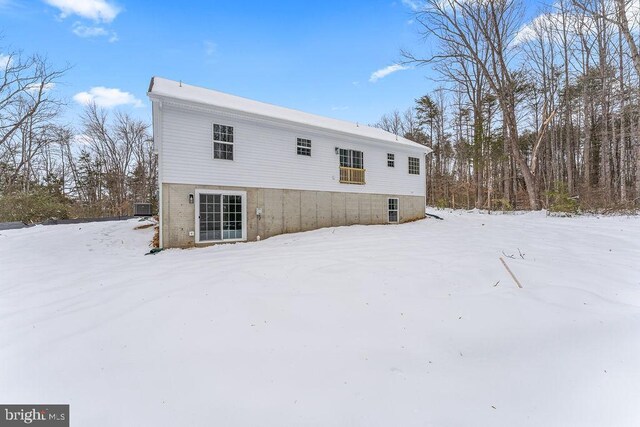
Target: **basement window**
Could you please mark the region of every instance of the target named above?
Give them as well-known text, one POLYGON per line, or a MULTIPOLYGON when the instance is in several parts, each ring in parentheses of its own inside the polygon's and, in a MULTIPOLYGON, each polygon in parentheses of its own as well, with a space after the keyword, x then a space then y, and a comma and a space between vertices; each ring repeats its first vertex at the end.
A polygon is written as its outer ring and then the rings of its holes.
POLYGON ((388 222, 391 223, 397 223, 398 221, 399 206, 399 202, 398 198, 389 198, 388 201, 388 222))
POLYGON ((420 162, 419 158, 412 157, 408 157, 408 170, 409 174, 415 174, 419 175, 420 173, 420 162))
POLYGON ((394 167, 395 165, 395 155, 391 153, 388 153, 387 156, 387 166, 390 167, 394 167))
POLYGON ((298 155, 311 156, 311 139, 297 138, 297 153, 298 155))
POLYGON ((214 145, 213 149, 214 159, 218 159, 233 160, 234 127, 230 126, 218 124, 213 124, 213 137, 214 145))

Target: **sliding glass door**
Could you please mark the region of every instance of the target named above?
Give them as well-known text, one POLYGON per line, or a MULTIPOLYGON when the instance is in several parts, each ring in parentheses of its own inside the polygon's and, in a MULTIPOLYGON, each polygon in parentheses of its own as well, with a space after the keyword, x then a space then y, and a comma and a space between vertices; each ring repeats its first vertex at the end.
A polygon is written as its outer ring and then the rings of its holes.
POLYGON ((217 194, 200 194, 199 231, 199 241, 209 241, 220 240, 222 239, 221 226, 221 195, 217 194))
POLYGON ((222 195, 222 204, 223 220, 222 224, 223 236, 223 240, 230 239, 241 239, 243 234, 242 221, 242 199, 240 195, 222 195))
POLYGON ((196 242, 209 242, 231 240, 242 240, 246 239, 245 228, 246 219, 244 210, 245 204, 245 193, 232 193, 201 190, 197 191, 198 197, 198 203, 196 215, 197 233, 198 238, 196 242))

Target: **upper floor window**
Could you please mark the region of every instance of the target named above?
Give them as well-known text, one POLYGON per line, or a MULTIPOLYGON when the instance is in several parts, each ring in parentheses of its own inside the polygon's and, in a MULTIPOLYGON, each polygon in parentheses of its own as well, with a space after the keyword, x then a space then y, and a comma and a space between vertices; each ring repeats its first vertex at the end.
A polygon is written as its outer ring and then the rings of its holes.
POLYGON ((340 163, 340 182, 348 184, 365 184, 365 170, 363 167, 363 154, 361 151, 346 149, 339 149, 340 163))
POLYGON ((233 160, 234 127, 225 125, 215 124, 213 126, 214 155, 214 159, 220 159, 233 160))
POLYGON ((297 154, 300 155, 311 156, 311 139, 297 138, 297 154))
POLYGON ((387 166, 390 167, 394 167, 395 165, 395 155, 391 153, 388 153, 387 156, 387 166))
POLYGON ((363 152, 355 150, 347 149, 339 149, 340 159, 340 166, 345 167, 361 169, 363 168, 363 152))
POLYGON ((409 174, 420 174, 420 162, 419 158, 412 157, 408 157, 408 170, 409 174))

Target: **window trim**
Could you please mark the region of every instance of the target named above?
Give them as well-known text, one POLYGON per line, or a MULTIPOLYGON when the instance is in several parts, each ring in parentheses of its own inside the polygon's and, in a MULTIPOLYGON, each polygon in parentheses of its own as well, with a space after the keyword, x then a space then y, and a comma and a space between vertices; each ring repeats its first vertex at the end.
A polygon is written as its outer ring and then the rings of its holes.
MULTIPOLYGON (((239 242, 247 240, 247 192, 245 191, 219 190, 207 189, 195 189, 195 202, 194 200, 195 207, 195 244, 201 244, 218 243, 239 242), (242 210, 241 212, 242 216, 242 237, 233 239, 205 240, 200 240, 200 220, 199 216, 200 206, 200 194, 227 195, 241 196, 242 210)), ((221 217, 224 213, 222 203, 221 205, 221 217)))
POLYGON ((395 153, 387 153, 387 167, 394 168, 395 166, 395 153))
POLYGON ((387 198, 387 223, 392 224, 398 224, 400 221, 400 210, 399 197, 391 197, 387 198), (391 200, 396 200, 396 209, 394 210, 390 209, 390 208, 389 204, 391 200), (392 212, 396 212, 396 221, 391 221, 390 216, 391 211, 392 212))
POLYGON ((212 159, 216 160, 235 161, 235 147, 234 149, 235 141, 235 125, 230 125, 218 123, 212 123, 211 129, 212 141, 212 159), (219 126, 232 127, 232 137, 233 141, 229 142, 215 139, 215 125, 219 126), (225 158, 215 157, 216 147, 216 143, 226 145, 230 145, 232 149, 231 153, 232 157, 231 159, 225 158))
POLYGON ((408 173, 412 175, 420 175, 421 173, 420 162, 420 158, 418 157, 414 157, 408 156, 408 173), (412 160, 417 160, 417 172, 412 172, 412 160))
POLYGON ((312 155, 312 140, 308 138, 306 138, 296 137, 296 154, 300 156, 311 157, 312 155), (308 150, 308 154, 304 154, 300 152, 301 148, 303 150, 308 150), (303 141, 308 143, 308 146, 302 145, 301 144, 303 141))

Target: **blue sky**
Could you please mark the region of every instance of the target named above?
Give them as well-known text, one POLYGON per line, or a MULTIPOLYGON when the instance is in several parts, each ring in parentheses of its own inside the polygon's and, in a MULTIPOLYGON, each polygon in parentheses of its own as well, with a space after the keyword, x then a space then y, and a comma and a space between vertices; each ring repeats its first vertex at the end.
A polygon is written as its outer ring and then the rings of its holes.
POLYGON ((369 0, 355 1, 209 1, 173 2, 118 0, 0 0, 0 26, 3 38, 0 42, 0 54, 16 49, 46 55, 54 65, 63 66, 68 63, 72 67, 55 90, 66 99, 70 108, 69 120, 73 120, 83 101, 93 100, 107 108, 119 108, 145 119, 150 120, 150 105, 145 95, 151 76, 157 75, 299 110, 364 123, 374 123, 383 113, 412 106, 414 99, 430 91, 437 85, 427 77, 430 71, 424 67, 399 70, 377 79, 371 75, 400 61, 400 49, 420 49, 421 43, 411 16, 410 1, 369 0))

